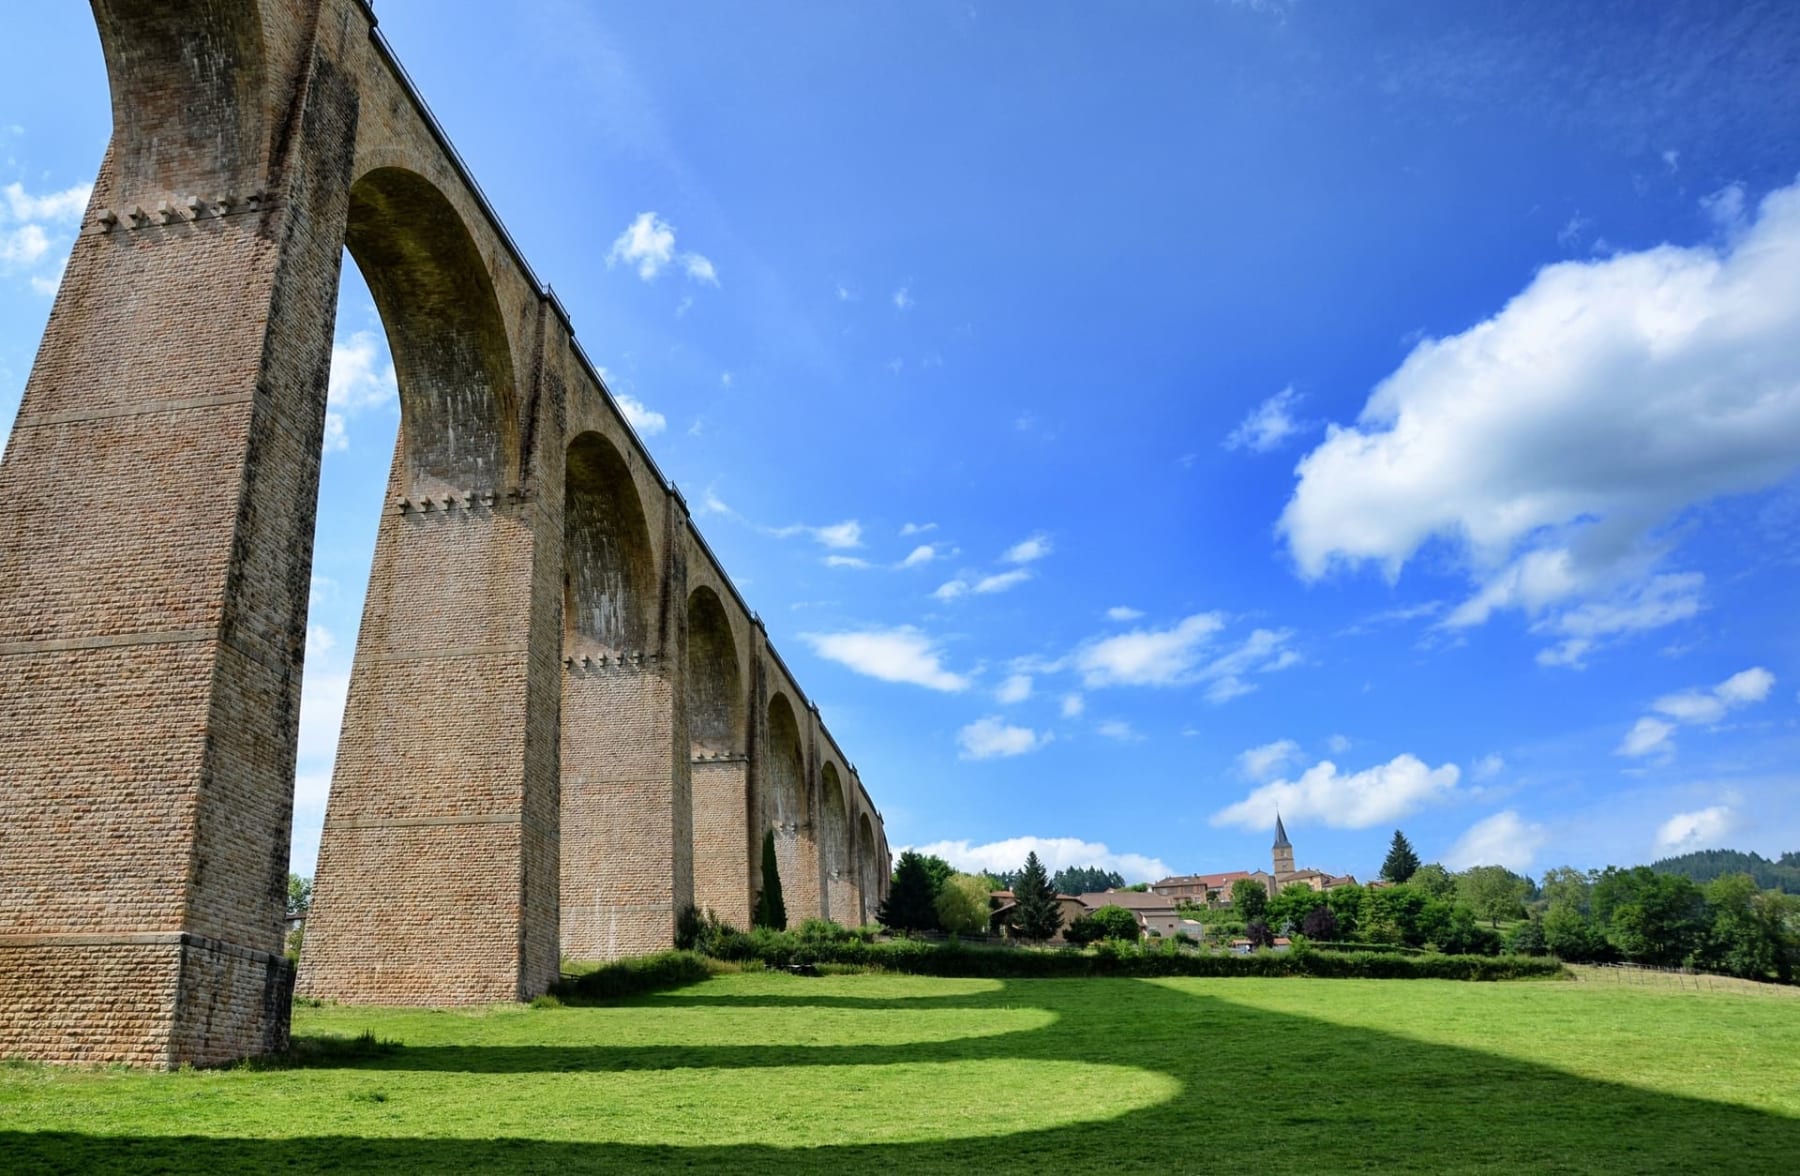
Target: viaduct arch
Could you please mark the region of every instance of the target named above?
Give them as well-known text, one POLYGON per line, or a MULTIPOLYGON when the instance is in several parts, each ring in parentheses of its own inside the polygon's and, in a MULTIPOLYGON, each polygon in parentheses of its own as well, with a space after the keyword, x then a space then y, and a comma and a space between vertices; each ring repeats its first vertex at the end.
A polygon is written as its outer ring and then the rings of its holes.
POLYGON ((692 901, 747 922, 764 829, 778 825, 790 913, 850 920, 871 915, 886 880, 887 847, 870 797, 575 341, 566 314, 521 255, 357 0, 92 0, 112 90, 114 130, 0 468, 0 873, 0 1054, 79 1062, 211 1063, 283 1047, 294 976, 280 953, 300 689, 329 359, 341 257, 348 248, 374 295, 397 369, 401 414, 321 846, 300 990, 361 1004, 446 1004, 525 999, 548 986, 563 955, 603 957, 667 945, 676 913, 692 901), (137 504, 124 510, 103 470, 134 469, 137 504))

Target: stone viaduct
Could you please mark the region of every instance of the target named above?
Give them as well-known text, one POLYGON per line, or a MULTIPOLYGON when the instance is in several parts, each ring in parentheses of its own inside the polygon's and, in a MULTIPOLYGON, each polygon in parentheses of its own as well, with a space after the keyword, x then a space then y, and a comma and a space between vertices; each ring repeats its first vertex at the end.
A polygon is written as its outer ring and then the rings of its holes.
POLYGON ((866 791, 576 343, 564 309, 530 269, 376 30, 364 0, 92 0, 111 82, 114 131, 0 467, 0 1056, 159 1065, 212 1063, 285 1046, 292 975, 281 953, 301 678, 328 373, 341 260, 347 246, 377 301, 398 375, 402 421, 381 518, 317 869, 315 904, 298 981, 302 993, 348 1002, 438 1004, 518 1000, 545 990, 564 955, 592 959, 668 946, 675 913, 692 902, 744 924, 761 881, 761 840, 773 829, 790 916, 869 920, 890 868, 881 819, 866 791))

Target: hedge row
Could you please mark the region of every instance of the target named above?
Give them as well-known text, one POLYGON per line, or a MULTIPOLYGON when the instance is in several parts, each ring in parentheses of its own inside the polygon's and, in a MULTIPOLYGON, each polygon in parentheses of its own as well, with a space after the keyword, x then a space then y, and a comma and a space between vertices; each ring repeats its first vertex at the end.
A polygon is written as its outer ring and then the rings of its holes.
POLYGON ((706 957, 692 951, 669 951, 651 955, 627 958, 603 965, 593 971, 573 977, 564 976, 550 991, 561 1002, 575 1004, 613 1000, 652 993, 693 983, 709 978, 714 970, 706 957))
POLYGON ((918 975, 1007 979, 1112 976, 1160 977, 1305 976, 1333 978, 1496 980, 1560 977, 1567 974, 1557 961, 1527 957, 1448 955, 1405 956, 1382 952, 1343 953, 1302 950, 1235 955, 1218 955, 1108 942, 1086 951, 977 947, 955 941, 935 942, 902 939, 870 943, 858 938, 827 940, 779 933, 725 934, 709 946, 719 958, 782 967, 797 965, 841 965, 918 975))

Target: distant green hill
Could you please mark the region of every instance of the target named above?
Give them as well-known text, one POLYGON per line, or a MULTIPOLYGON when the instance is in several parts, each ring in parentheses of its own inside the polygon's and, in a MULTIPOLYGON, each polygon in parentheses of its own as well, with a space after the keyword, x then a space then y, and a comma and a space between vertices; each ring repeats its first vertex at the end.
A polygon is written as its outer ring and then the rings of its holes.
POLYGON ((1758 854, 1731 850, 1704 850, 1655 861, 1650 868, 1659 873, 1685 876, 1701 884, 1727 874, 1748 873, 1762 889, 1778 889, 1790 894, 1800 894, 1800 852, 1787 852, 1773 862, 1758 854))

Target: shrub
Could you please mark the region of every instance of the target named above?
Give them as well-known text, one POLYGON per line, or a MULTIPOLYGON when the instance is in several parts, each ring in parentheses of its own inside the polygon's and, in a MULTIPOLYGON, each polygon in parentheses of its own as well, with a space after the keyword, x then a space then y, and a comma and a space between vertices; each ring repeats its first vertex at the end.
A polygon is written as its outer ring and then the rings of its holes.
POLYGON ((562 1004, 583 1004, 615 1000, 683 986, 706 979, 712 974, 707 958, 694 952, 677 950, 618 960, 579 976, 562 978, 549 992, 562 1004))

